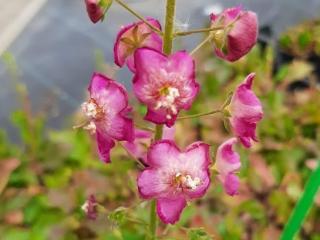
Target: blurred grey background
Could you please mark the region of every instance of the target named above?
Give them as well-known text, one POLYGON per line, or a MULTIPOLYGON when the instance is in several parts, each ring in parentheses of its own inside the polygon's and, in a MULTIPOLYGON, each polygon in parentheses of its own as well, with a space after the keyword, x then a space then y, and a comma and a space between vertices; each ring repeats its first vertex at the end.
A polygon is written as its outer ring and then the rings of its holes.
MULTIPOLYGON (((95 68, 95 52, 100 51, 103 55, 106 62, 113 65, 113 43, 120 26, 137 20, 114 2, 103 23, 92 24, 86 14, 84 0, 0 0, 0 53, 9 52, 15 57, 18 68, 21 74, 20 80, 24 82, 28 88, 34 111, 41 109, 46 104, 52 105, 48 118, 50 127, 58 128, 65 124, 67 116, 77 109, 83 100, 86 87, 95 68)), ((257 12, 259 17, 260 26, 270 26, 273 32, 273 37, 260 35, 260 37, 272 42, 280 32, 300 21, 317 17, 320 11, 320 0, 244 0, 240 1, 232 0, 178 0, 176 27, 182 29, 202 27, 208 22, 208 14, 213 11, 220 12, 223 8, 241 4, 245 8, 257 12)), ((13 129, 9 121, 10 114, 13 110, 19 107, 16 99, 11 77, 4 62, 0 60, 0 128, 4 128, 12 133, 13 129)), ((143 15, 156 18, 163 22, 163 16, 165 0, 123 0, 143 15)), ((117 80, 130 87, 131 76, 126 69, 121 69, 117 74, 117 80)), ((190 49, 197 44, 196 40, 200 40, 201 34, 179 43, 179 47, 190 49)))

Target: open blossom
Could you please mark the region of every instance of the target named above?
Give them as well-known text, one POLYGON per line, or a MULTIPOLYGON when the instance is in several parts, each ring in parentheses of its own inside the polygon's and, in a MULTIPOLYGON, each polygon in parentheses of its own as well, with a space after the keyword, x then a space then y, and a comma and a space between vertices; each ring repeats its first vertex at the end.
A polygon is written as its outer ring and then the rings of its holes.
POLYGON ((143 103, 147 105, 148 109, 145 119, 157 124, 165 124, 169 127, 173 126, 180 110, 183 109, 188 110, 191 106, 199 90, 199 85, 195 80, 195 67, 194 60, 184 51, 180 51, 168 56, 154 50, 147 48, 141 48, 136 51, 134 56, 135 60, 136 72, 133 81, 133 89, 138 99, 143 103))
POLYGON ((233 24, 228 28, 214 32, 214 36, 213 40, 215 43, 215 52, 217 56, 226 60, 231 61, 235 61, 248 53, 255 44, 257 40, 258 32, 258 23, 257 16, 254 12, 248 11, 243 11, 241 7, 235 7, 224 10, 220 15, 210 14, 212 26, 226 26, 233 22, 233 24))
POLYGON ((236 172, 240 169, 241 165, 240 158, 239 154, 233 150, 233 145, 237 143, 237 138, 231 138, 220 145, 217 151, 216 158, 216 163, 215 167, 219 173, 218 178, 222 183, 227 194, 231 195, 232 196, 236 194, 238 194, 239 180, 238 175, 237 177, 236 172))
POLYGON ((243 145, 248 148, 251 147, 252 140, 257 142, 256 131, 257 123, 261 120, 263 116, 263 112, 262 105, 260 101, 252 90, 251 91, 253 80, 256 74, 252 73, 246 77, 243 83, 239 85, 233 95, 228 109, 231 116, 230 121, 234 134, 238 137, 243 145))
MULTIPOLYGON (((147 24, 142 21, 135 23, 131 24, 122 28, 118 34, 114 47, 114 59, 116 64, 121 67, 126 63, 129 69, 133 72, 135 71, 134 58, 134 54, 135 50, 139 48, 146 47, 160 51, 162 50, 162 40, 161 36, 153 31, 147 24)), ((157 20, 150 18, 146 19, 151 25, 160 30, 161 30, 161 25, 157 20)))
POLYGON ((133 126, 133 120, 127 117, 127 115, 131 109, 128 105, 128 97, 125 88, 120 84, 111 79, 110 79, 103 75, 98 73, 94 73, 90 85, 88 89, 90 93, 90 99, 82 104, 82 109, 88 119, 88 123, 84 128, 88 130, 96 136, 100 158, 105 162, 110 162, 110 150, 114 147, 115 143, 114 140, 118 140, 133 141, 134 137, 133 126))
POLYGON ((179 220, 180 215, 189 200, 202 197, 206 192, 210 184, 209 166, 210 160, 209 145, 201 142, 196 142, 188 146, 185 151, 181 151, 172 140, 160 140, 151 145, 147 155, 149 167, 142 171, 138 178, 138 187, 141 197, 145 199, 156 199, 157 213, 163 222, 172 224, 179 220))

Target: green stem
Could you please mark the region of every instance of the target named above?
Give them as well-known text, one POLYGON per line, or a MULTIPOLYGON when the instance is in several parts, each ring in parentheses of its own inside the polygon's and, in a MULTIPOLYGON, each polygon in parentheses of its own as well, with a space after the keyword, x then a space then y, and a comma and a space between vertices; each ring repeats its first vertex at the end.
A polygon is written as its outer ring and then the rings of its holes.
MULTIPOLYGON (((163 52, 168 55, 171 54, 172 50, 173 43, 173 39, 175 12, 176 3, 175 0, 167 0, 166 4, 166 8, 165 27, 163 38, 163 52)), ((149 239, 151 240, 155 240, 156 238, 157 223, 156 208, 156 200, 152 200, 151 202, 150 211, 149 239)), ((155 132, 155 138, 154 136, 155 141, 158 140, 162 139, 163 129, 163 125, 156 125, 155 132)))
POLYGON ((192 115, 189 115, 178 117, 177 120, 182 120, 187 119, 196 118, 204 116, 206 116, 218 113, 223 113, 223 111, 219 109, 220 110, 214 110, 209 112, 196 114, 192 115))
POLYGON ((156 238, 157 221, 156 210, 156 200, 152 200, 151 202, 150 209, 150 234, 149 239, 151 240, 155 240, 156 238))
POLYGON ((168 55, 171 53, 173 44, 173 40, 174 34, 173 36, 174 28, 175 11, 175 7, 176 3, 175 0, 167 0, 166 9, 165 28, 163 39, 164 44, 163 48, 163 52, 168 55))
POLYGON ((301 197, 293 210, 288 222, 287 223, 282 234, 280 239, 283 240, 289 240, 294 239, 295 236, 301 228, 304 220, 309 210, 312 206, 316 195, 320 185, 320 161, 319 159, 317 168, 314 170, 305 186, 305 189, 301 197))
POLYGON ((196 33, 203 33, 215 31, 224 29, 226 27, 224 26, 216 26, 214 27, 208 28, 204 28, 198 29, 182 32, 176 32, 175 31, 174 36, 184 36, 196 33))
POLYGON ((132 9, 125 3, 121 0, 115 0, 116 2, 132 14, 136 17, 142 21, 148 26, 155 32, 161 35, 163 35, 163 33, 158 29, 151 24, 141 15, 132 9))

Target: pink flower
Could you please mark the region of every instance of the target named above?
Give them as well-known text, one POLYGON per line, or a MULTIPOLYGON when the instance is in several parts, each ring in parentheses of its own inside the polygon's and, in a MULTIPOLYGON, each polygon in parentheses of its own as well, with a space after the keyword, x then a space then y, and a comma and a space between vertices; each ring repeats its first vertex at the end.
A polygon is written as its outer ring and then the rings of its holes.
POLYGON ((216 158, 216 168, 219 173, 218 178, 222 183, 224 186, 226 193, 232 196, 238 193, 239 181, 238 177, 235 173, 239 170, 241 166, 240 157, 238 153, 233 150, 233 145, 237 142, 237 138, 231 138, 220 145, 217 151, 216 158))
MULTIPOLYGON (((149 146, 153 136, 153 132, 144 130, 138 129, 137 128, 133 131, 135 131, 135 140, 132 142, 125 142, 123 146, 125 147, 129 154, 140 160, 146 165, 147 165, 147 146, 149 146)), ((169 128, 165 126, 163 129, 163 135, 162 139, 165 139, 174 140, 175 131, 175 127, 173 127, 169 128)))
POLYGON ((145 119, 157 124, 165 124, 169 127, 173 126, 180 110, 183 109, 188 110, 191 106, 193 101, 199 90, 199 85, 195 80, 195 67, 194 60, 184 51, 180 51, 168 56, 154 50, 146 48, 141 48, 136 51, 134 56, 135 60, 136 72, 133 81, 133 89, 138 99, 143 103, 147 105, 148 109, 145 119))
POLYGON ((232 98, 229 106, 229 110, 231 115, 230 122, 232 127, 235 134, 240 140, 243 145, 248 148, 251 146, 251 140, 257 141, 256 133, 256 129, 257 123, 261 120, 263 116, 263 112, 261 103, 252 90, 252 84, 255 74, 251 72, 246 78, 243 83, 238 86, 232 98))
MULTIPOLYGON (((114 59, 116 64, 121 67, 126 63, 129 69, 133 72, 135 71, 134 58, 134 54, 135 50, 142 47, 146 47, 160 51, 162 50, 162 40, 161 36, 150 29, 148 25, 141 21, 140 22, 134 23, 130 25, 123 27, 118 34, 114 47, 114 59)), ((154 19, 150 18, 146 20, 153 26, 160 30, 161 30, 161 26, 159 22, 154 19)))
POLYGON ((96 134, 97 141, 100 158, 106 163, 110 162, 110 150, 115 146, 114 140, 118 140, 133 141, 134 137, 133 126, 133 121, 126 116, 132 110, 128 105, 128 97, 125 88, 120 84, 111 79, 108 78, 102 74, 94 73, 88 89, 90 93, 90 99, 82 104, 83 111, 88 118, 89 122, 84 128, 88 130, 93 134, 96 134))
POLYGON ((206 192, 210 184, 210 177, 209 168, 210 160, 209 145, 201 142, 194 143, 188 146, 185 151, 181 151, 172 140, 161 140, 152 144, 149 149, 147 155, 149 167, 144 170, 138 177, 138 187, 141 197, 145 199, 156 199, 157 207, 157 212, 161 220, 165 223, 174 223, 178 221, 181 213, 189 200, 202 197, 206 192))
POLYGON ((233 62, 239 59, 248 53, 255 44, 257 40, 258 32, 258 23, 257 16, 254 12, 248 11, 243 11, 241 7, 236 7, 232 8, 225 9, 220 15, 211 14, 212 26, 218 26, 222 25, 225 26, 235 21, 230 28, 224 30, 216 31, 213 40, 215 43, 215 52, 217 56, 226 60, 233 62))
POLYGON ((88 15, 90 19, 93 23, 96 23, 103 18, 104 14, 105 11, 103 7, 99 5, 100 0, 85 0, 86 7, 88 15))

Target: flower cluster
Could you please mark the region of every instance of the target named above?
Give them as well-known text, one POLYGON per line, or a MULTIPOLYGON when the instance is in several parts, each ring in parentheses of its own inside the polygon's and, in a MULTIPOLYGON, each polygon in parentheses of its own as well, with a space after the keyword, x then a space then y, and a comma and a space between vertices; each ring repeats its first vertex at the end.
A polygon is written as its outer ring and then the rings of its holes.
MULTIPOLYGON (((88 100, 81 105, 87 120, 83 127, 96 137, 100 157, 106 164, 110 162, 110 152, 116 141, 125 141, 122 145, 130 155, 137 159, 144 167, 137 179, 138 190, 142 199, 155 199, 158 216, 165 223, 174 223, 179 220, 180 214, 190 200, 203 197, 210 185, 211 156, 209 144, 201 142, 196 142, 181 150, 174 141, 174 125, 178 118, 180 111, 190 109, 200 90, 200 84, 196 81, 195 66, 195 59, 186 51, 178 51, 171 54, 165 54, 162 50, 164 44, 159 21, 150 18, 122 27, 118 34, 114 46, 114 61, 120 67, 126 65, 133 74, 132 83, 133 92, 139 102, 148 108, 144 120, 160 125, 164 125, 164 133, 161 139, 152 139, 153 132, 135 128, 133 119, 129 115, 132 109, 128 103, 128 94, 124 87, 115 81, 99 73, 94 73, 88 90, 90 95, 88 100)), ((227 194, 234 195, 238 193, 239 181, 237 174, 241 166, 239 154, 234 150, 234 145, 238 142, 248 148, 257 140, 256 131, 257 123, 262 119, 263 113, 261 103, 252 90, 252 85, 255 74, 251 73, 246 78, 236 89, 228 105, 223 110, 230 123, 234 136, 219 146, 215 157, 216 161, 213 167, 218 173, 218 178, 222 183, 227 194)), ((255 12, 245 11, 240 7, 227 9, 218 15, 210 14, 211 26, 218 29, 209 33, 210 40, 214 43, 214 51, 217 56, 228 61, 235 61, 247 54, 257 41, 257 18, 255 12)), ((87 11, 91 20, 95 22, 103 18, 108 1, 98 0, 86 0, 87 11)))

